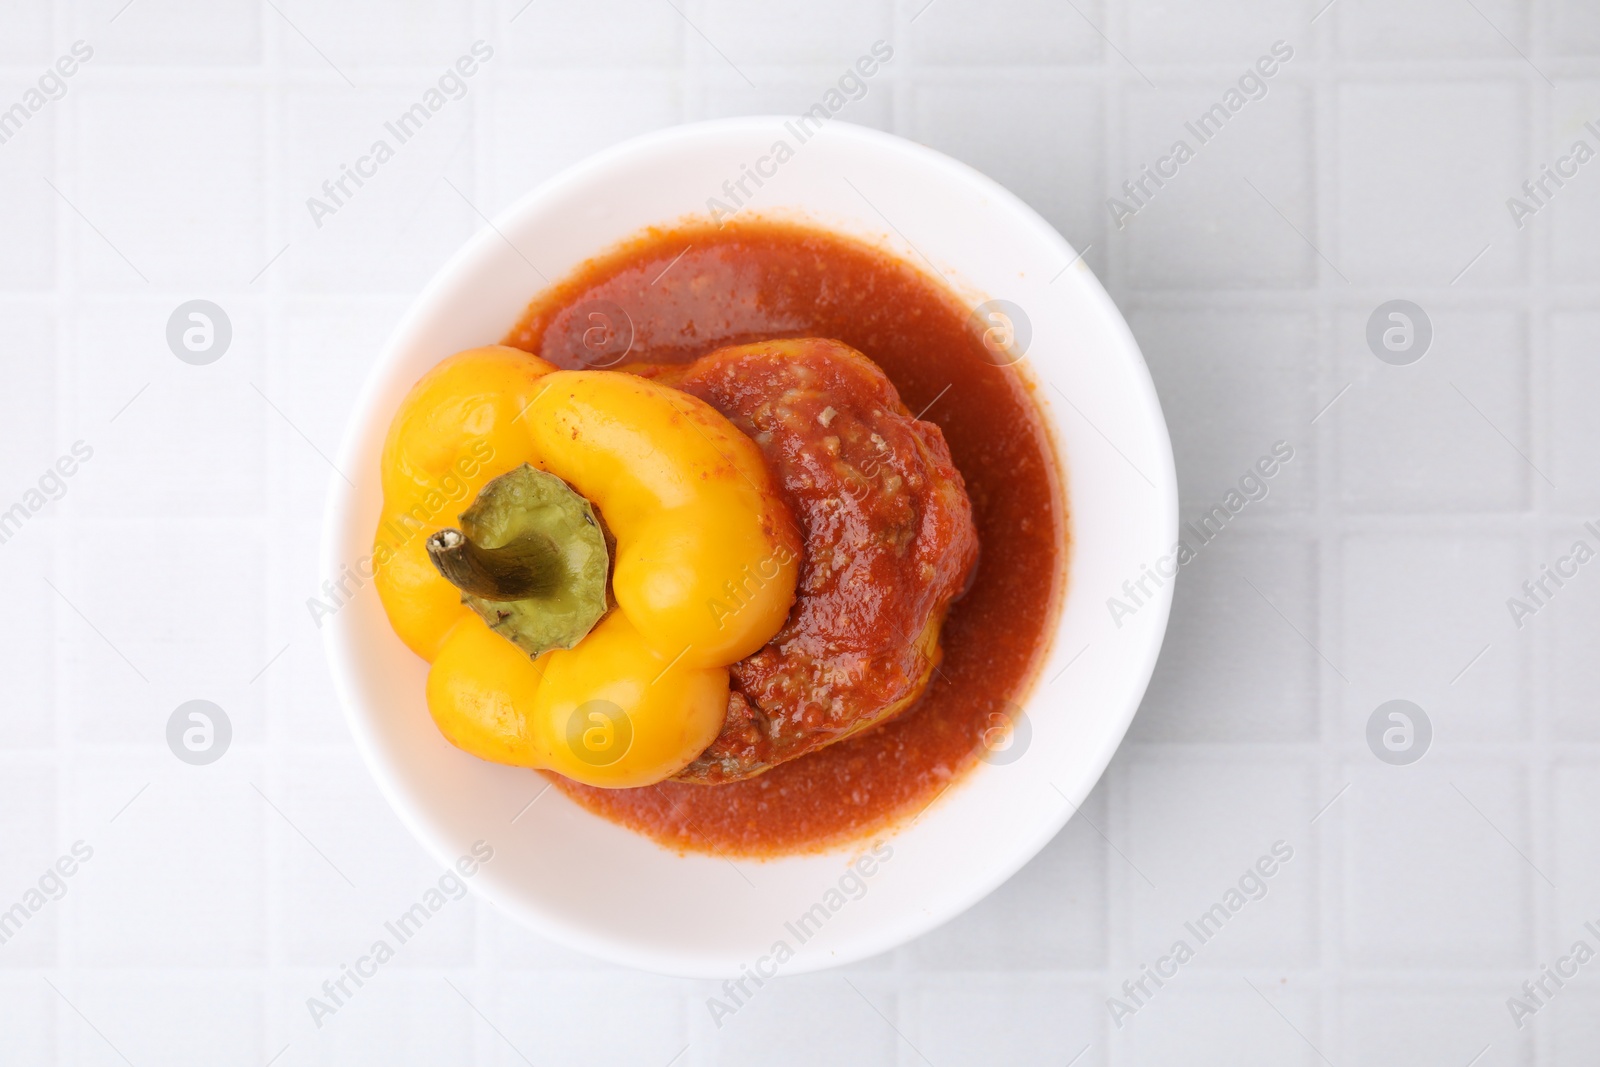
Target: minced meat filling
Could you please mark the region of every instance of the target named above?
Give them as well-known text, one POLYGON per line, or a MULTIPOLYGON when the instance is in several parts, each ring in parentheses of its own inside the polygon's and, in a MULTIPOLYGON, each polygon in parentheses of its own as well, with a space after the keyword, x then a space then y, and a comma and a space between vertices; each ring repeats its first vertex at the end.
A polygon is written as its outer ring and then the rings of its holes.
MULTIPOLYGON (((767 646, 733 666, 728 714, 719 737, 677 780, 714 784, 747 778, 897 715, 917 700, 938 665, 938 631, 950 603, 962 592, 978 557, 978 542, 967 493, 939 427, 911 416, 883 371, 860 353, 836 340, 800 339, 759 342, 719 350, 686 365, 629 368, 704 399, 758 443, 802 530, 803 553, 796 601, 784 626, 767 646)), ((737 610, 737 589, 722 610, 737 610)))

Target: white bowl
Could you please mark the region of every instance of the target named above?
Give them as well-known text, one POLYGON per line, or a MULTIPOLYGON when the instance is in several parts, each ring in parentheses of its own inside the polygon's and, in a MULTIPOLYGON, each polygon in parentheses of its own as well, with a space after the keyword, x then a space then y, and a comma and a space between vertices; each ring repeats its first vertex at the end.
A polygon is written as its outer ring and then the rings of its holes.
MULTIPOLYGON (((736 977, 744 967, 798 974, 891 950, 961 913, 1010 877, 1059 831, 1100 777, 1139 705, 1159 652, 1170 608, 1170 580, 1118 626, 1106 601, 1170 551, 1177 537, 1177 492, 1169 437, 1147 369, 1123 318, 1076 252, 1037 214, 989 178, 932 150, 880 132, 833 122, 801 146, 764 184, 747 211, 804 216, 831 229, 881 244, 914 263, 935 263, 958 292, 1014 301, 1031 319, 1032 339, 1024 361, 1061 453, 1073 534, 1066 601, 1011 761, 981 763, 916 820, 876 839, 892 855, 858 883, 846 866, 871 844, 820 854, 753 862, 674 852, 583 810, 554 788, 528 807, 546 783, 532 772, 482 762, 448 745, 430 720, 424 697, 425 665, 394 637, 370 582, 324 625, 329 660, 353 733, 375 779, 399 815, 441 864, 452 864, 482 839, 495 853, 470 881, 472 888, 549 939, 611 961, 687 977, 736 977), (821 902, 827 915, 803 943, 789 924, 821 902), (772 953, 780 941, 795 955, 778 967, 772 953)), ((469 241, 425 288, 394 333, 367 381, 345 436, 339 465, 357 484, 333 478, 322 546, 322 570, 331 577, 368 556, 380 503, 379 456, 388 421, 413 381, 448 353, 503 338, 542 284, 529 261, 552 280, 644 227, 707 212, 707 201, 781 139, 798 144, 781 117, 704 122, 649 134, 609 149, 541 184, 469 241)))

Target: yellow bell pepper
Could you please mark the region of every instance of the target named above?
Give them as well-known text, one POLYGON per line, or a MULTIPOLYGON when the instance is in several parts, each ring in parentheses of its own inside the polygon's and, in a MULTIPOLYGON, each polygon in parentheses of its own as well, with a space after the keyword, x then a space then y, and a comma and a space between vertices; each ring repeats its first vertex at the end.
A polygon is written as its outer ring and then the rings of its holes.
MULTIPOLYGON (((391 424, 382 459, 384 500, 374 554, 376 586, 396 634, 431 665, 426 696, 436 725, 453 744, 486 760, 547 769, 602 788, 643 785, 671 777, 699 755, 720 732, 728 700, 728 666, 762 648, 783 624, 793 599, 800 552, 799 533, 754 444, 705 402, 620 371, 564 371, 517 349, 493 346, 457 353, 430 371, 409 392, 391 424), (484 620, 503 618, 514 599, 538 612, 545 588, 526 576, 512 550, 524 542, 472 545, 474 509, 503 504, 527 486, 508 482, 526 465, 560 479, 578 495, 578 516, 594 511, 616 542, 610 589, 615 604, 586 635, 533 656, 484 620), (479 572, 459 574, 441 547, 465 552, 479 572), (490 599, 464 597, 463 588, 490 599), (497 582, 508 592, 485 592, 497 582)), ((590 549, 558 544, 566 567, 590 549)))

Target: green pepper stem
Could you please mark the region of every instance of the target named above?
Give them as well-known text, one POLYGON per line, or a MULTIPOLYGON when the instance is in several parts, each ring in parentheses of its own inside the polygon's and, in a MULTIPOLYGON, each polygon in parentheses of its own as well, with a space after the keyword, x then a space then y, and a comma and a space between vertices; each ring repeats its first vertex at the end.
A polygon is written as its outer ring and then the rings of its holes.
POLYGON ((442 576, 462 592, 490 601, 509 601, 548 596, 556 590, 565 575, 565 564, 559 549, 550 537, 536 532, 526 533, 499 547, 487 548, 474 544, 460 529, 444 528, 431 535, 425 545, 429 557, 442 576))
POLYGON ((605 533, 590 503, 559 477, 525 463, 487 482, 459 518, 459 527, 436 531, 425 543, 429 557, 441 575, 461 592, 461 601, 498 634, 535 659, 551 649, 571 649, 589 633, 609 609, 608 584, 610 553, 605 533))

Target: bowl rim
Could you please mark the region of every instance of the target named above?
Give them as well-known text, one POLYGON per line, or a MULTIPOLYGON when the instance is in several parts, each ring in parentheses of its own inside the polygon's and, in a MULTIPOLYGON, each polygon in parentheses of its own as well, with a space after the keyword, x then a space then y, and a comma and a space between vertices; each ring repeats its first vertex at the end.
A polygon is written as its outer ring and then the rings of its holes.
MULTIPOLYGON (((652 130, 602 149, 540 181, 476 229, 415 294, 381 346, 348 413, 338 454, 338 469, 349 469, 362 450, 365 427, 408 338, 444 292, 472 273, 488 251, 506 240, 499 231, 516 228, 515 221, 633 156, 679 141, 723 133, 771 133, 793 116, 763 115, 704 120, 652 130)), ((1087 769, 1069 794, 1057 787, 1058 801, 1030 837, 1020 838, 1004 860, 963 881, 963 892, 940 895, 927 907, 910 909, 828 955, 805 954, 783 968, 783 974, 799 974, 851 963, 889 951, 950 921, 989 895, 1035 857, 1060 832, 1105 773, 1143 700, 1166 637, 1176 576, 1139 610, 1153 621, 1137 658, 1129 656, 1131 686, 1124 706, 1096 708, 1106 724, 1100 748, 1083 764, 1087 769)), ((405 827, 437 862, 449 867, 458 851, 423 803, 388 766, 372 725, 357 711, 361 699, 338 617, 322 629, 323 644, 344 716, 364 765, 405 827)), ((511 899, 474 879, 470 889, 553 943, 612 963, 691 978, 723 978, 732 973, 719 955, 663 950, 561 922, 559 912, 540 909, 525 899, 511 899)), ((1148 366, 1127 322, 1087 263, 1074 280, 1116 341, 1117 356, 1127 362, 1140 405, 1151 417, 1155 468, 1150 473, 1159 497, 1153 510, 1163 516, 1167 543, 1178 540, 1178 486, 1170 433, 1148 366)), ((898 135, 833 119, 819 132, 901 154, 978 189, 1025 219, 1045 243, 1053 246, 1074 263, 1082 257, 1046 219, 995 179, 936 150, 898 135)), ((318 556, 321 575, 337 574, 344 562, 340 548, 356 505, 357 491, 336 471, 329 477, 318 556)), ((1076 528, 1064 449, 1053 417, 1045 414, 1072 526, 1076 528)), ((875 838, 892 838, 914 821, 909 815, 857 841, 822 850, 824 854, 855 848, 875 838)), ((1072 588, 1069 580, 1049 640, 1052 647, 1061 636, 1072 588)), ((1027 708, 1041 693, 1037 674, 1021 704, 1027 708)), ((970 781, 977 769, 969 769, 957 782, 970 781)), ((947 801, 942 793, 925 811, 947 801)))

